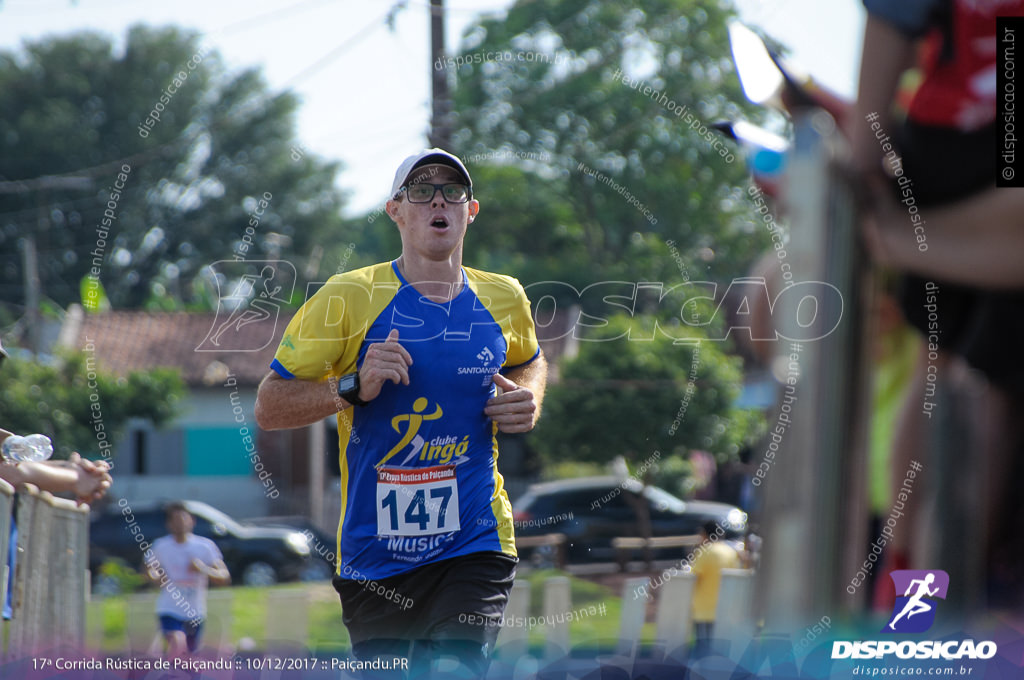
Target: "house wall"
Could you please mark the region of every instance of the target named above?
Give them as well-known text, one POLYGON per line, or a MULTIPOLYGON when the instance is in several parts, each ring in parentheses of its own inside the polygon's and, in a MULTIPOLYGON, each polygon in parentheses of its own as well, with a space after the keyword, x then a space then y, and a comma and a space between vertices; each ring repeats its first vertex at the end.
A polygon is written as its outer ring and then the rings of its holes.
POLYGON ((182 413, 169 425, 158 429, 148 422, 138 421, 129 425, 126 435, 115 449, 114 464, 119 473, 132 475, 242 476, 252 474, 253 468, 244 437, 258 435, 253 412, 256 392, 254 388, 240 389, 236 392, 227 388, 191 389, 184 400, 182 413))
MULTIPOLYGON (((258 430, 254 419, 255 387, 240 388, 219 386, 190 389, 184 398, 180 415, 166 427, 158 429, 148 422, 138 421, 131 423, 124 437, 115 448, 113 495, 132 503, 179 498, 203 501, 237 517, 252 517, 275 513, 275 500, 266 496, 269 490, 257 476, 244 437, 251 435, 256 442, 258 430)), ((271 475, 269 479, 280 492, 279 480, 271 475)))

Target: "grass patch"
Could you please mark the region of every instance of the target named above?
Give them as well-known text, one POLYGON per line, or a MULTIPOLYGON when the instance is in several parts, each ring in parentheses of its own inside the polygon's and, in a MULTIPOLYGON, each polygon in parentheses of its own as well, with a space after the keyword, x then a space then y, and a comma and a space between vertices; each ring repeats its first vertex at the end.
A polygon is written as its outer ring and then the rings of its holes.
MULTIPOLYGON (((314 650, 345 652, 350 647, 348 634, 342 623, 340 604, 330 583, 288 584, 265 588, 240 586, 211 590, 210 622, 204 632, 204 643, 212 643, 215 636, 217 610, 216 597, 230 596, 230 630, 221 639, 233 647, 248 637, 259 649, 267 638, 268 617, 280 615, 284 620, 298 613, 268 611, 268 596, 273 591, 286 600, 297 601, 306 597, 308 604, 306 618, 308 633, 305 640, 291 640, 314 650)), ((153 639, 158 634, 158 623, 155 611, 155 590, 139 594, 94 598, 88 605, 87 640, 90 647, 108 653, 123 653, 153 639), (133 646, 128 637, 137 642, 133 646)), ((277 634, 277 638, 288 637, 286 632, 277 634)))
MULTIPOLYGON (((287 584, 263 588, 239 586, 210 590, 213 599, 219 594, 230 595, 230 632, 220 639, 235 648, 246 637, 260 650, 268 636, 268 617, 280 616, 279 625, 289 616, 298 616, 299 612, 268 612, 269 594, 275 593, 274 602, 307 600, 306 639, 300 642, 311 652, 324 655, 349 653, 350 639, 342 620, 342 610, 336 593, 329 583, 287 584)), ((157 635, 158 625, 155 613, 155 591, 149 591, 148 596, 124 595, 93 599, 88 608, 87 640, 91 648, 108 653, 122 653, 148 643, 157 635), (129 644, 128 637, 135 641, 135 646, 129 644)), ((572 612, 587 612, 570 623, 570 644, 574 647, 589 647, 617 640, 621 618, 622 599, 606 587, 569 576, 572 612)), ((519 575, 518 580, 529 582, 531 588, 529 616, 543 617, 544 582, 549 578, 568 575, 556 570, 540 570, 519 575)), ((542 649, 551 626, 539 624, 528 630, 530 648, 542 649)), ((204 643, 212 644, 216 635, 214 618, 218 605, 211 605, 209 635, 204 634, 204 643)), ((644 639, 653 639, 653 624, 647 624, 644 639)))
MULTIPOLYGON (((617 640, 620 626, 622 602, 620 597, 607 587, 585 580, 573 577, 557 569, 535 570, 518 578, 530 583, 530 615, 542 619, 544 612, 544 582, 553 577, 568 577, 570 582, 570 600, 573 619, 569 624, 571 647, 595 647, 617 640)), ((531 649, 541 650, 552 628, 546 623, 530 628, 528 638, 531 649)), ((569 612, 562 613, 567 620, 569 612)))

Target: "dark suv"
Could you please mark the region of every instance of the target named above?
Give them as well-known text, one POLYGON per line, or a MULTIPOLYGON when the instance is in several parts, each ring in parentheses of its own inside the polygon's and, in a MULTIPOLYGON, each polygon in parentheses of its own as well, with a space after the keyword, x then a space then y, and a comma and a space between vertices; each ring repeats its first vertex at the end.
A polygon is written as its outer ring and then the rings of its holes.
MULTIPOLYGON (((195 518, 194 534, 209 538, 216 543, 232 576, 232 583, 256 586, 272 585, 276 582, 311 578, 323 571, 311 560, 309 543, 304 533, 284 528, 240 524, 227 515, 207 504, 196 501, 184 501, 185 506, 195 518)), ((123 507, 112 504, 107 512, 94 517, 91 521, 89 563, 94 579, 98 577, 102 563, 115 558, 140 571, 144 556, 137 536, 151 545, 157 538, 168 534, 163 506, 123 507)))
POLYGON ((569 563, 616 561, 618 557, 612 545, 612 539, 642 536, 637 516, 637 508, 646 504, 650 514, 652 537, 696 535, 701 525, 712 519, 722 526, 725 539, 742 538, 746 529, 747 514, 733 505, 707 501, 684 501, 655 486, 645 487, 634 478, 590 477, 555 481, 532 485, 513 505, 514 530, 517 537, 562 533, 568 538, 567 555, 569 563))

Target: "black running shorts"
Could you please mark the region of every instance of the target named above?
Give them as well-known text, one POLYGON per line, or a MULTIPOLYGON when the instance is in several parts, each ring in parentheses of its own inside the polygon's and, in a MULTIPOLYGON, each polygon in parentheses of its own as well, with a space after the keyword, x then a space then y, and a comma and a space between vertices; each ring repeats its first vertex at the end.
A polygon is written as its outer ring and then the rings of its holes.
MULTIPOLYGON (((354 655, 361 660, 386 656, 434 656, 447 653, 456 656, 470 669, 485 669, 494 646, 514 579, 518 560, 511 556, 496 552, 481 552, 428 564, 404 573, 376 581, 334 577, 332 583, 341 598, 343 621, 349 631, 354 655)), ((430 659, 419 658, 420 664, 430 659)))

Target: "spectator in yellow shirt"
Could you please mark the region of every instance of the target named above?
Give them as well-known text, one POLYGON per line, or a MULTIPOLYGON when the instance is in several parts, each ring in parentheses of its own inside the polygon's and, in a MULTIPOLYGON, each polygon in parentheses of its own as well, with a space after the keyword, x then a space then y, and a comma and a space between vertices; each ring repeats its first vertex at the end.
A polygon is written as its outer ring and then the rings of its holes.
POLYGON ((714 521, 707 521, 698 532, 702 542, 698 548, 691 569, 696 578, 693 602, 693 619, 695 624, 696 644, 699 649, 711 640, 723 568, 740 568, 740 559, 736 550, 718 539, 724 534, 724 530, 714 521))

